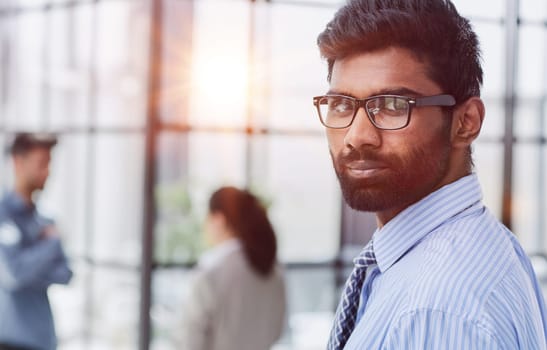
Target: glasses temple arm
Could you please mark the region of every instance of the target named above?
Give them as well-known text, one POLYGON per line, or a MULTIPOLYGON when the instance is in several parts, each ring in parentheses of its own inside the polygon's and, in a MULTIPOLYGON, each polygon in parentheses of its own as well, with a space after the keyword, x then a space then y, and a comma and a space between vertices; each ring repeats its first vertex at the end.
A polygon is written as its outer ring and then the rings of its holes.
POLYGON ((415 106, 419 107, 420 106, 453 106, 457 103, 455 99, 452 95, 444 94, 443 95, 439 95, 431 96, 416 98, 415 101, 415 106))

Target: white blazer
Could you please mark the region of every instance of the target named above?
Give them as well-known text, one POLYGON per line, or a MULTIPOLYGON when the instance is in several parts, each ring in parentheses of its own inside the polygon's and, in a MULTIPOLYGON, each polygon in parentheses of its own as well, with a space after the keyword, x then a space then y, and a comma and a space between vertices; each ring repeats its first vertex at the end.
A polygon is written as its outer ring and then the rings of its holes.
POLYGON ((284 279, 280 267, 276 266, 272 274, 265 278, 258 275, 250 266, 238 241, 233 240, 223 244, 207 254, 201 259, 194 276, 188 297, 181 311, 182 324, 176 333, 177 349, 186 350, 268 350, 282 334, 285 323, 286 300, 284 279))

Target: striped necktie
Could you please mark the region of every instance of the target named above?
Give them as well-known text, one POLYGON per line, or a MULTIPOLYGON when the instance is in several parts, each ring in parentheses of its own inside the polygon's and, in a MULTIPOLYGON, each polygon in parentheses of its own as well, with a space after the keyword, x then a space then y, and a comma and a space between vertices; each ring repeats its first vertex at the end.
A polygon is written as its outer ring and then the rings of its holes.
POLYGON ((342 350, 354 329, 358 310, 361 291, 365 278, 367 267, 376 264, 376 258, 374 253, 372 239, 360 253, 358 257, 354 259, 354 268, 350 276, 345 285, 344 291, 336 311, 334 323, 330 335, 329 341, 327 346, 327 350, 342 350))

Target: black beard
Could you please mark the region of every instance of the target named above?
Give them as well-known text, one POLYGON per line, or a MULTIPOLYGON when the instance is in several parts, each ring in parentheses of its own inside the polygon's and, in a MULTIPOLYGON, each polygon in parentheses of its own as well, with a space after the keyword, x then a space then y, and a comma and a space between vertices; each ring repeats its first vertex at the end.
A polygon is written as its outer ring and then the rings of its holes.
POLYGON ((378 187, 375 188, 366 181, 353 179, 344 172, 341 173, 337 171, 337 175, 341 188, 343 196, 347 204, 354 210, 368 212, 376 212, 388 209, 395 203, 398 203, 402 201, 403 197, 395 187, 393 192, 389 194, 382 193, 381 189, 378 187))
POLYGON ((396 208, 404 208, 416 202, 430 193, 446 174, 448 170, 449 146, 443 145, 435 150, 416 149, 409 155, 409 159, 402 159, 393 155, 381 157, 374 153, 366 151, 359 151, 353 150, 346 154, 341 154, 336 157, 331 153, 333 163, 345 201, 354 210, 370 212, 378 212, 396 208), (372 179, 355 179, 348 174, 346 164, 355 160, 369 160, 381 162, 387 166, 387 171, 385 177, 372 179))

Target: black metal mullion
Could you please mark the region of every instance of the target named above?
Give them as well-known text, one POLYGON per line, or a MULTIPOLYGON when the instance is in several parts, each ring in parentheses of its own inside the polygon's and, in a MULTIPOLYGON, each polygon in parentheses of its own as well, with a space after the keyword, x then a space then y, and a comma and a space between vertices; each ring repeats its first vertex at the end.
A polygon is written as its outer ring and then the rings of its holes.
POLYGON ((504 146, 503 182, 502 217, 502 221, 510 230, 512 225, 512 203, 513 181, 513 163, 514 129, 514 117, 516 98, 516 80, 517 74, 516 70, 518 51, 519 10, 519 0, 506 0, 506 7, 507 11, 505 24, 506 36, 506 59, 505 64, 506 68, 505 85, 505 123, 504 146))
POLYGON ((245 183, 246 187, 250 187, 252 183, 253 153, 253 142, 255 118, 253 107, 253 103, 255 96, 254 89, 255 67, 255 42, 256 2, 252 0, 249 3, 249 18, 248 49, 247 53, 248 61, 247 65, 248 69, 247 82, 246 123, 245 146, 245 183))
POLYGON ((152 269, 153 258, 154 230, 156 218, 155 186, 157 173, 156 168, 157 141, 159 129, 159 120, 161 96, 160 91, 161 87, 162 57, 162 0, 151 0, 150 36, 149 59, 148 92, 145 162, 143 220, 142 245, 141 276, 140 312, 139 333, 139 350, 148 350, 151 338, 151 321, 150 317, 151 301, 152 269))

